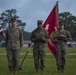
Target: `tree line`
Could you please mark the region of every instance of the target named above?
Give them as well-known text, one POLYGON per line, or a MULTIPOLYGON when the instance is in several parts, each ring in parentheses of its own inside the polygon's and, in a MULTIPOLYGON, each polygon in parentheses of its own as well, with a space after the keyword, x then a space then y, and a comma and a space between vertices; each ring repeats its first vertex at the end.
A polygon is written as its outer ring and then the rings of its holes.
MULTIPOLYGON (((26 25, 26 22, 22 22, 22 20, 20 20, 18 14, 17 16, 17 12, 16 9, 9 9, 11 10, 6 10, 1 13, 0 18, 0 25, 1 25, 3 29, 7 29, 7 28, 11 27, 11 18, 16 17, 17 21, 17 26, 21 28, 23 30, 24 36, 25 41, 26 40, 30 40, 31 32, 25 32, 24 29, 26 25), (26 35, 27 35, 27 36, 26 37, 26 35)), ((69 32, 70 31, 71 34, 74 41, 75 40, 76 41, 75 37, 76 39, 76 16, 71 14, 70 12, 63 12, 59 14, 59 20, 64 22, 65 30, 66 28, 69 32)))

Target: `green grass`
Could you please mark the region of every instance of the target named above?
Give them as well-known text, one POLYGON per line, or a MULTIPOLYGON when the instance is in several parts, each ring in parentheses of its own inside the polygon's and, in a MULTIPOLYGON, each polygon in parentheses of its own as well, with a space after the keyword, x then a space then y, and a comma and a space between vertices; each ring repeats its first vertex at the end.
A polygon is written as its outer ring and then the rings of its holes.
POLYGON ((76 48, 68 48, 68 52, 71 53, 76 53, 76 48))
MULTIPOLYGON (((52 55, 48 55, 46 56, 45 65, 45 69, 42 75, 48 75, 46 74, 51 75, 76 75, 76 55, 69 55, 67 58, 66 67, 64 73, 58 73, 56 69, 56 63, 55 59, 52 55)), ((33 57, 32 55, 28 55, 25 60, 22 66, 23 69, 21 71, 17 71, 19 72, 15 75, 41 75, 41 74, 40 70, 39 73, 36 74, 35 71, 33 57)), ((8 68, 7 57, 6 55, 0 55, 0 75, 11 75, 9 72, 8 68)), ((76 53, 76 52, 75 48, 69 48, 68 51, 70 53, 76 53)), ((0 53, 6 53, 5 48, 0 48, 0 53)), ((26 52, 28 48, 24 48, 19 52, 22 53, 26 53, 26 52)), ((20 59, 19 59, 21 63, 22 58, 23 60, 24 55, 20 55, 20 59)), ((46 52, 48 53, 50 51, 47 50, 46 52)), ((30 53, 32 53, 32 50, 30 50, 30 53)))

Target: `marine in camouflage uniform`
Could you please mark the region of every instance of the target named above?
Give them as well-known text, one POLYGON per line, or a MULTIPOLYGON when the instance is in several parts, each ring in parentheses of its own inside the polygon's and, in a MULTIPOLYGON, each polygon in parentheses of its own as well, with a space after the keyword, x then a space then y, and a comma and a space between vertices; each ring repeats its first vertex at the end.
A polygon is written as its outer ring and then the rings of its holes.
POLYGON ((38 71, 40 68, 42 72, 43 68, 44 70, 45 64, 44 66, 45 56, 45 49, 46 43, 48 40, 48 36, 47 31, 43 28, 42 27, 42 20, 38 20, 37 22, 38 28, 35 29, 32 33, 31 37, 31 41, 34 42, 33 54, 34 58, 34 62, 36 71, 38 71))
POLYGON ((16 73, 14 72, 18 70, 19 62, 19 51, 20 49, 23 45, 23 37, 22 30, 21 29, 16 27, 16 18, 13 18, 11 19, 12 23, 12 27, 10 27, 10 28, 6 30, 6 43, 5 41, 7 53, 8 63, 9 69, 10 71, 16 73))
POLYGON ((64 29, 64 23, 63 22, 59 22, 59 29, 58 30, 54 32, 53 37, 55 40, 56 42, 57 40, 56 53, 56 57, 57 61, 56 59, 57 65, 57 70, 63 72, 65 67, 66 60, 67 52, 67 41, 72 39, 71 36, 70 32, 64 29))

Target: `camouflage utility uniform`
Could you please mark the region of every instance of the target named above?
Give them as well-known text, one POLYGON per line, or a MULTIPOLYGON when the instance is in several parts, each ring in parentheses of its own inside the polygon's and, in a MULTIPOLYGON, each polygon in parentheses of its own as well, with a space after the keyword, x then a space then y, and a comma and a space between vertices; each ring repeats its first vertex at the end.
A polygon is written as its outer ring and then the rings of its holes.
POLYGON ((6 47, 7 53, 8 63, 9 69, 10 71, 15 70, 19 69, 18 68, 19 52, 19 51, 23 44, 23 35, 21 29, 20 29, 16 27, 17 28, 11 27, 10 28, 6 30, 6 47))
POLYGON ((31 37, 31 41, 34 42, 33 54, 34 56, 35 69, 38 70, 40 68, 42 71, 45 66, 44 64, 45 58, 45 49, 46 43, 48 40, 48 35, 45 29, 41 28, 43 29, 36 28, 38 29, 35 29, 32 33, 31 37), (45 39, 44 40, 41 38, 36 38, 38 37, 44 37, 45 39))
POLYGON ((58 30, 54 32, 53 37, 57 42, 56 50, 57 64, 57 68, 58 70, 62 70, 63 72, 65 65, 67 52, 67 41, 70 40, 71 40, 71 33, 70 35, 69 31, 65 30, 58 30), (62 36, 63 35, 65 36, 62 36))

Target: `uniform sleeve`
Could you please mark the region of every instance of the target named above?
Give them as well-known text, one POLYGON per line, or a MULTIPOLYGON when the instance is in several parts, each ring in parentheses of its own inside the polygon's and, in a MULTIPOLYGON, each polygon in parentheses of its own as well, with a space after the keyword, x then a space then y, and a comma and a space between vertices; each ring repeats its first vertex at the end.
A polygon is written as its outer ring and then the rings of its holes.
POLYGON ((31 41, 34 42, 36 41, 36 39, 33 31, 31 34, 31 41))
POLYGON ((49 36, 47 31, 45 29, 45 37, 44 41, 47 42, 49 41, 49 36))
POLYGON ((67 40, 72 40, 72 39, 71 35, 69 31, 67 31, 66 37, 67 35, 67 40))
POLYGON ((7 47, 8 41, 8 30, 6 30, 5 33, 6 36, 5 41, 5 47, 7 47))
POLYGON ((60 34, 59 36, 58 31, 55 31, 53 34, 53 39, 57 39, 60 38, 60 34))
POLYGON ((20 47, 24 46, 23 45, 23 33, 21 29, 20 31, 20 47))

